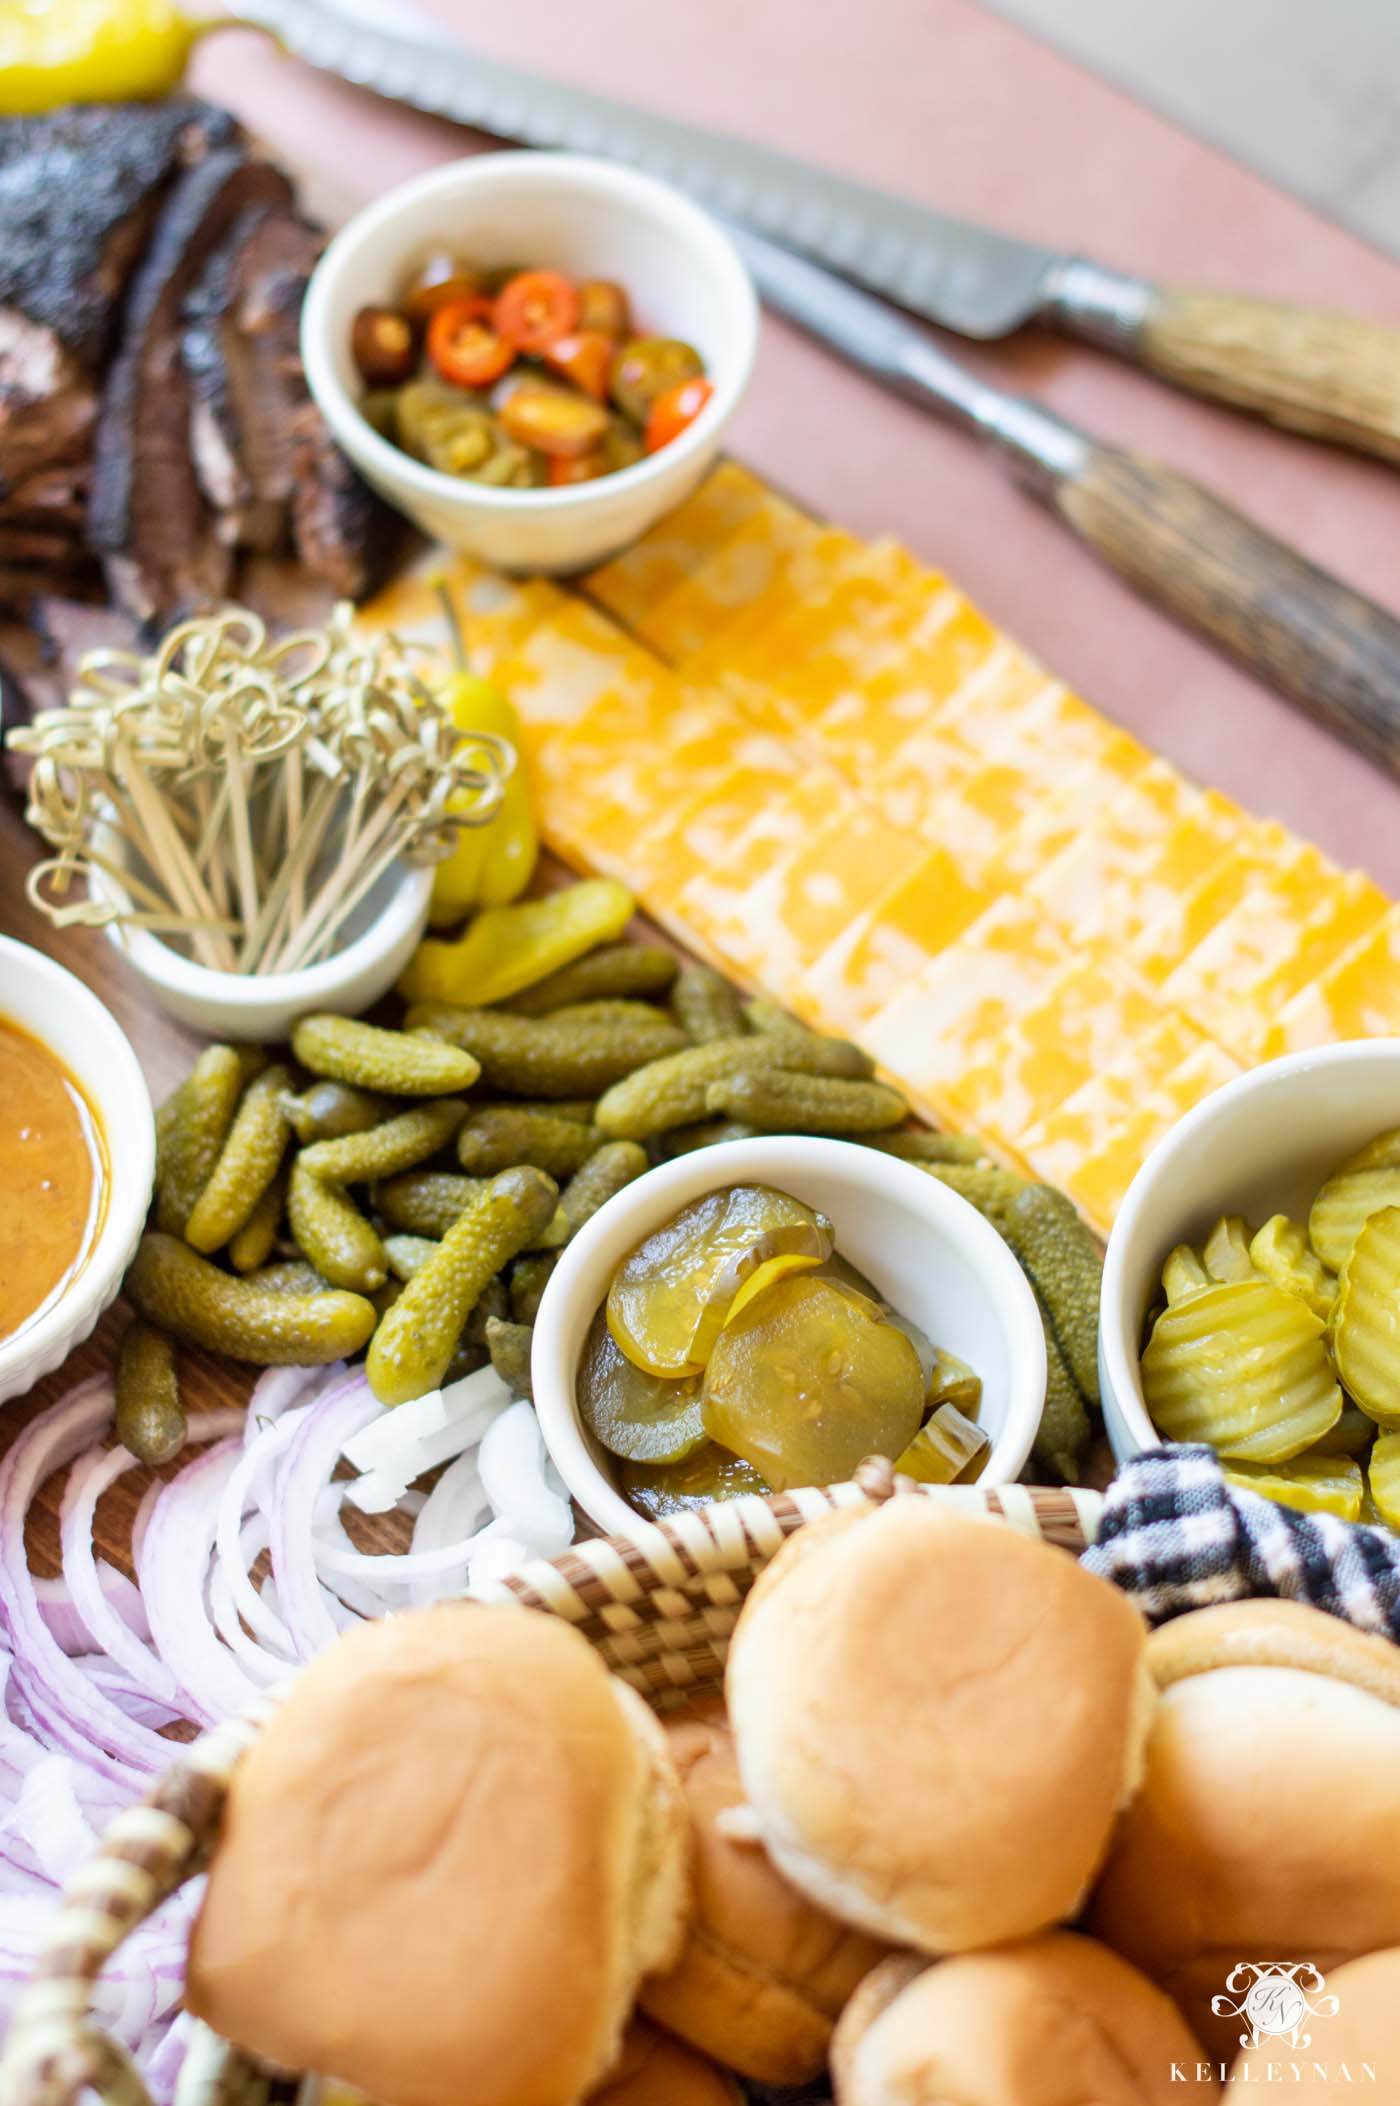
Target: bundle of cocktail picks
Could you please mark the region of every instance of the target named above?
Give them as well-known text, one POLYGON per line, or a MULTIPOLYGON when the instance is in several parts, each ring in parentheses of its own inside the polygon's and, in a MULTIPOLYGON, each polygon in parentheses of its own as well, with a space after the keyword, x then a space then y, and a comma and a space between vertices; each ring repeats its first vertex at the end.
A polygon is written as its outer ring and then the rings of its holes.
POLYGON ((11 746, 33 757, 26 816, 54 852, 29 873, 29 897, 57 925, 119 923, 185 939, 191 957, 214 970, 265 973, 295 971, 333 953, 347 922, 397 860, 432 864, 449 854, 460 828, 485 824, 495 815, 517 756, 504 740, 458 730, 435 700, 419 654, 390 635, 357 635, 349 605, 340 605, 326 627, 272 639, 260 618, 239 607, 180 623, 152 656, 102 649, 82 659, 68 703, 11 734, 11 746))

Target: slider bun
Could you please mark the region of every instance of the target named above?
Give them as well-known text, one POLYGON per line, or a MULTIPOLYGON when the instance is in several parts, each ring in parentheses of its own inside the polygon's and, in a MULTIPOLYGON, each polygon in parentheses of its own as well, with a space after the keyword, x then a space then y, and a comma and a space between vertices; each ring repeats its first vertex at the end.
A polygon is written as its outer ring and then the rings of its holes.
POLYGON ((608 1673, 583 1638, 558 1620, 516 1608, 453 1604, 361 1625, 304 1671, 234 1774, 218 1848, 190 1947, 186 2003, 221 2036, 285 2069, 314 2069, 355 2084, 386 2106, 573 2106, 614 2064, 640 1975, 672 1959, 684 1925, 685 1811, 659 1726, 640 1699, 608 1673))
POLYGON ((641 2008, 684 2039, 755 2081, 782 2087, 805 2084, 824 2068, 833 2025, 852 1992, 886 1948, 823 1913, 780 1876, 758 1840, 736 1840, 724 1831, 724 1817, 744 1804, 744 1791, 722 1705, 715 1699, 667 1721, 668 1747, 684 1788, 692 1825, 694 1912, 680 1958, 674 1969, 643 1984, 641 2008))
POLYGON ((1387 2101, 1400 2099, 1400 1948, 1391 1948, 1350 1962, 1327 1976, 1324 1991, 1307 1993, 1315 2007, 1322 1998, 1336 1998, 1338 2010, 1304 2020, 1302 2030, 1311 2037, 1307 2049, 1292 2049, 1286 2038, 1262 2039, 1258 2047, 1242 2050, 1231 2069, 1231 2097, 1243 2083, 1268 2083, 1267 2065, 1285 2065, 1287 2082, 1274 2078, 1281 2097, 1318 2106, 1336 2106, 1336 2101, 1354 2096, 1387 2101))
POLYGON ((1400 1703, 1375 1692, 1396 1685, 1393 1649, 1302 1605, 1260 1602, 1198 1612, 1165 1627, 1149 1644, 1149 1663, 1165 1682, 1149 1738, 1144 1785, 1120 1822, 1091 1913, 1091 1928, 1151 1975, 1177 2000, 1218 2059, 1228 2060, 1239 2048, 1240 2024, 1210 2008, 1237 1962, 1308 1959, 1326 1974, 1346 1960, 1400 1942, 1400 1703))
POLYGON ((747 1795, 777 1868, 821 1907, 880 1938, 931 1953, 960 1951, 1028 1934, 1074 1915, 1107 1848, 1115 1812, 1135 1787, 1153 1692, 1143 1664, 1146 1626, 1124 1593, 1083 1570, 1070 1555, 988 1519, 952 1513, 912 1493, 811 1523, 792 1538, 751 1591, 732 1640, 727 1676, 730 1717, 747 1795))
POLYGON ((589 2106, 744 2106, 742 2094, 734 2079, 688 2047, 642 2020, 634 2020, 625 2038, 621 2060, 616 2069, 597 2092, 590 2095, 589 2106))
POLYGON ((882 1964, 859 1990, 838 2027, 833 2058, 838 2106, 1037 2106, 1171 2106, 1188 2094, 1195 2102, 1219 2097, 1219 2085, 1210 2076, 1197 2080, 1201 2051, 1179 2011, 1152 1983, 1107 1948, 1071 1932, 1051 1932, 1020 1942, 936 1962, 913 1975, 906 1956, 882 1964))

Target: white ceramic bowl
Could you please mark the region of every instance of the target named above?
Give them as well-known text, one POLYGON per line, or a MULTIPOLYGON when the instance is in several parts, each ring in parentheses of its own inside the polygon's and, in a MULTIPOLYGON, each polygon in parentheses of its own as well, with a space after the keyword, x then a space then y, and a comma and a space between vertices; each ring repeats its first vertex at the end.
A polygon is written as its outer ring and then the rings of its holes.
POLYGON ((155 1149, 154 1119, 147 1085, 131 1045, 105 1006, 68 971, 27 945, 0 936, 0 1015, 49 1047, 83 1091, 101 1127, 107 1153, 109 1181, 105 1214, 89 1257, 51 1308, 0 1345, 0 1400, 19 1395, 65 1359, 73 1347, 88 1336, 117 1293, 145 1223, 154 1177, 155 1149))
POLYGON ((1129 1188, 1109 1241, 1102 1282, 1099 1353, 1105 1423, 1119 1461, 1162 1443, 1144 1402, 1138 1358, 1145 1315, 1159 1285, 1162 1263, 1172 1248, 1186 1240, 1197 1244, 1222 1214, 1242 1214, 1257 1225, 1279 1210, 1304 1219, 1318 1187, 1341 1160, 1382 1131, 1400 1125, 1400 1039, 1353 1042, 1294 1054, 1240 1076, 1211 1094, 1177 1124, 1148 1157, 1129 1188))
MULTIPOLYGON (((299 971, 267 974, 222 972, 195 963, 148 930, 112 924, 106 933, 159 1003, 176 1019, 216 1040, 264 1043, 285 1039, 298 1018, 311 1013, 360 1014, 388 992, 402 972, 426 928, 433 880, 433 869, 396 864, 374 888, 348 923, 349 941, 331 957, 299 971)), ((108 878, 97 877, 97 889, 116 889, 108 878)))
POLYGON ((1034 1293, 1005 1243, 969 1203, 914 1165, 858 1144, 814 1137, 770 1136, 696 1150, 645 1174, 606 1204, 567 1247, 545 1290, 535 1325, 531 1379, 545 1443, 572 1496, 594 1521, 609 1531, 636 1529, 639 1517, 616 1487, 611 1460, 581 1424, 575 1396, 576 1370, 586 1335, 619 1260, 683 1206, 710 1191, 740 1183, 769 1183, 827 1214, 834 1224, 837 1249, 880 1288, 890 1303, 977 1371, 983 1382, 982 1422, 993 1442, 981 1482, 992 1485, 1014 1481, 1026 1462, 1039 1421, 1047 1378, 1044 1339, 1034 1293))
POLYGON ((710 466, 749 377, 757 341, 757 303, 744 266, 718 224, 680 194, 650 177, 587 156, 501 151, 442 166, 390 192, 352 219, 332 241, 310 279, 300 337, 309 386, 338 442, 380 494, 435 538, 504 569, 564 573, 595 564, 624 546, 687 496, 710 466), (360 388, 349 347, 352 318, 362 305, 392 303, 406 276, 433 252, 447 248, 486 267, 517 262, 617 280, 627 289, 640 330, 683 338, 699 350, 716 391, 694 423, 670 445, 619 473, 560 490, 502 490, 446 475, 416 461, 370 428, 355 406, 360 388))

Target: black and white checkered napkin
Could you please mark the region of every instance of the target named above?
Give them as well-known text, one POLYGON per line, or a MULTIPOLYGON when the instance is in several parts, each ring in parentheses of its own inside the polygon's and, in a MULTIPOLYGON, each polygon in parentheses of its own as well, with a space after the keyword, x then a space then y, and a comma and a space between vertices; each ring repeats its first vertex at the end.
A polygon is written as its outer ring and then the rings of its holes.
POLYGON ((1082 1562, 1129 1593, 1152 1624, 1210 1604, 1261 1596, 1298 1600, 1400 1643, 1400 1538, 1383 1528, 1352 1525, 1328 1514, 1299 1512, 1227 1484, 1214 1452, 1204 1446, 1167 1446, 1144 1453, 1125 1466, 1109 1488, 1096 1543, 1082 1562))

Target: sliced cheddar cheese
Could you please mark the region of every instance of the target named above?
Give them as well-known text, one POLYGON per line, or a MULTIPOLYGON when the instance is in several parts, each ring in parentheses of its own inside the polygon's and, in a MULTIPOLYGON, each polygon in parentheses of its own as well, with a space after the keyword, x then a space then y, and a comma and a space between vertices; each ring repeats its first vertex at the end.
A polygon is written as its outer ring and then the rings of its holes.
POLYGON ((905 988, 912 985, 937 956, 964 933, 992 903, 992 895, 967 876, 945 849, 932 849, 918 859, 832 942, 787 998, 803 1019, 835 1035, 858 1036, 870 1018, 905 988))
POLYGON ((1342 880, 1317 850, 1299 846, 1282 867, 1256 881, 1162 982, 1163 997, 1188 1014, 1206 1034, 1227 1045, 1254 1013, 1255 993, 1286 973, 1299 948, 1304 926, 1319 908, 1335 900, 1342 880))
POLYGON ((1244 823, 1241 811, 1217 792, 1185 792, 1184 815, 1162 833, 1155 824, 1143 825, 1131 798, 1123 809, 1110 805, 1097 820, 1030 879, 1025 891, 1077 942, 1094 943, 1102 939, 1121 946, 1155 922, 1184 893, 1224 860, 1244 823))
POLYGON ((771 500, 760 479, 734 461, 725 461, 713 470, 693 494, 620 555, 587 576, 583 582, 585 592, 618 621, 638 634, 661 599, 686 579, 734 532, 771 500))
MULTIPOLYGON (((707 944, 724 949, 723 939, 732 930, 756 884, 773 867, 838 818, 853 818, 861 809, 851 790, 830 770, 808 770, 794 784, 775 797, 772 781, 756 770, 747 782, 725 782, 715 793, 716 802, 728 792, 756 800, 750 816, 722 854, 683 883, 669 903, 682 924, 695 927, 707 944)), ((665 904, 664 888, 654 888, 665 904)))
MULTIPOLYGON (((771 495, 685 577, 659 599, 636 625, 637 636, 670 663, 680 663, 724 635, 787 576, 796 556, 821 544, 831 553, 849 557, 859 553, 860 543, 834 529, 823 529, 795 507, 771 495)), ((785 614, 798 601, 800 590, 781 606, 785 614)))
POLYGON ((1155 984, 1161 984, 1239 903, 1256 883, 1270 881, 1300 853, 1303 845, 1278 822, 1247 820, 1226 858, 1188 884, 1143 930, 1124 946, 1131 963, 1155 984))
POLYGON ((1090 1209, 1076 1180, 1082 1165, 1097 1163, 1109 1150, 1121 1147, 1121 1136, 1154 1110, 1152 1098, 1201 1042, 1201 1035, 1185 1018, 1169 1011, 1155 1026, 1085 1082, 1057 1108, 1018 1136, 1016 1151, 1037 1176, 1070 1192, 1098 1225, 1105 1218, 1097 1205, 1090 1209))
POLYGON ((1263 1059, 1322 1045, 1367 1037, 1400 1036, 1400 908, 1392 907, 1378 925, 1282 1008, 1260 1044, 1259 1057, 1263 1059))

